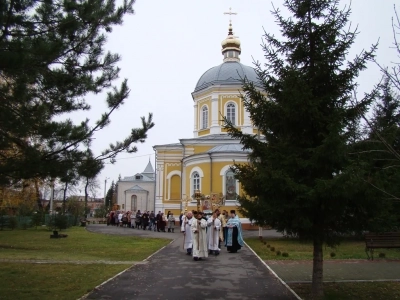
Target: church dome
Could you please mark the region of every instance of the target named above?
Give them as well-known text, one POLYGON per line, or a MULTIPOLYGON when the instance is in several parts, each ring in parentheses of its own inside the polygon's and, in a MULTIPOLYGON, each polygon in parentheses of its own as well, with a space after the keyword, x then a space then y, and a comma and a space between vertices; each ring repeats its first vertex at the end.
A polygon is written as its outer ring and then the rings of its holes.
POLYGON ((256 86, 260 86, 259 80, 253 67, 244 65, 239 62, 235 61, 227 61, 218 66, 209 69, 201 76, 196 85, 194 92, 202 90, 214 85, 240 85, 242 80, 246 77, 250 81, 254 82, 256 86))
POLYGON ((200 91, 214 85, 241 85, 241 81, 246 78, 257 86, 262 87, 255 72, 254 68, 244 65, 240 63, 241 45, 239 38, 233 34, 232 23, 230 22, 227 36, 221 43, 222 48, 221 52, 224 57, 223 62, 221 65, 214 67, 208 70, 201 76, 196 85, 194 92, 200 91))

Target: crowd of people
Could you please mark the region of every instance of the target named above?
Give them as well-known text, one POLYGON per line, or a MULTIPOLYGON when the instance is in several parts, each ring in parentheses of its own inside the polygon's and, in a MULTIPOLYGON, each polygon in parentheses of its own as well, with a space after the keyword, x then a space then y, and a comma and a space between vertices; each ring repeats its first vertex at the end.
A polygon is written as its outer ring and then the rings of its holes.
POLYGON ((183 246, 186 251, 186 255, 193 255, 193 260, 198 261, 211 255, 219 255, 221 250, 221 243, 224 243, 229 253, 236 253, 244 245, 242 233, 241 223, 234 209, 230 211, 230 215, 225 210, 221 213, 217 208, 207 220, 203 212, 195 212, 197 211, 188 212, 183 216, 181 224, 181 230, 184 235, 184 239, 183 246))
POLYGON ((137 212, 127 211, 110 211, 107 215, 107 225, 113 226, 133 228, 135 229, 150 230, 161 232, 166 232, 166 228, 170 232, 174 232, 175 224, 175 218, 172 212, 169 211, 166 215, 160 211, 156 214, 152 211, 145 211, 142 213, 139 209, 137 212))
MULTIPOLYGON (((183 248, 186 250, 186 254, 193 256, 193 260, 198 261, 211 255, 219 256, 222 242, 230 253, 236 253, 244 245, 240 220, 236 214, 235 210, 231 210, 230 214, 224 209, 221 214, 220 209, 216 209, 211 216, 207 218, 203 212, 190 211, 180 215, 179 220, 180 231, 184 234, 183 248)), ((107 214, 107 225, 163 232, 174 232, 176 221, 175 217, 170 210, 166 215, 160 211, 156 214, 152 211, 145 211, 142 213, 139 209, 137 212, 112 211, 107 214)))

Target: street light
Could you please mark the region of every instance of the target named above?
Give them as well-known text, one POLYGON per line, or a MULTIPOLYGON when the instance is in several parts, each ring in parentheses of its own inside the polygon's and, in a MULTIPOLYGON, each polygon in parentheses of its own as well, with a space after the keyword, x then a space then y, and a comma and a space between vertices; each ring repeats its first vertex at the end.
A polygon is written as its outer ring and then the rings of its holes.
POLYGON ((106 206, 106 191, 107 179, 111 179, 107 177, 105 179, 104 194, 104 203, 106 206))

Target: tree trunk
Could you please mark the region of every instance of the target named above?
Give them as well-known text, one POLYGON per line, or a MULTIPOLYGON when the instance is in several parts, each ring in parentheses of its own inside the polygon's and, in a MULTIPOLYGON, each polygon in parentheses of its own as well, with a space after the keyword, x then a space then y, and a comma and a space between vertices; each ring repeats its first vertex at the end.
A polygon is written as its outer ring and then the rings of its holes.
POLYGON ((68 182, 66 182, 65 185, 63 197, 62 212, 63 216, 65 214, 66 206, 66 194, 68 187, 68 182))
POLYGON ((313 246, 313 263, 312 286, 312 299, 316 300, 318 299, 322 299, 323 297, 323 244, 320 238, 318 237, 314 237, 313 246))
POLYGON ((42 212, 43 210, 43 206, 41 200, 38 181, 37 179, 34 179, 35 191, 36 198, 38 209, 38 210, 42 212))
POLYGON ((88 193, 89 179, 87 176, 86 178, 85 190, 85 194, 84 209, 85 219, 87 218, 88 210, 87 212, 88 202, 88 193))

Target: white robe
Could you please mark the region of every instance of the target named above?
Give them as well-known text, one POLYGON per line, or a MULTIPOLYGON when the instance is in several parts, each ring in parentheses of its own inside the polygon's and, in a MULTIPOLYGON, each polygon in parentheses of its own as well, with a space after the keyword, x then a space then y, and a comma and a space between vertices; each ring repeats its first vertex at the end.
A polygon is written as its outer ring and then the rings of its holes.
POLYGON ((207 231, 208 246, 208 250, 216 251, 220 250, 218 246, 219 244, 219 240, 220 236, 219 235, 221 227, 221 221, 217 218, 215 219, 211 216, 207 221, 208 230, 207 231))
POLYGON ((181 230, 184 234, 184 249, 191 249, 193 246, 193 238, 191 228, 192 221, 195 220, 193 217, 190 219, 188 219, 185 215, 182 219, 182 223, 181 230))
POLYGON ((192 223, 191 228, 193 235, 193 249, 192 251, 193 257, 197 257, 199 258, 204 257, 208 257, 207 242, 207 232, 206 234, 207 221, 203 219, 199 220, 194 220, 192 223))

